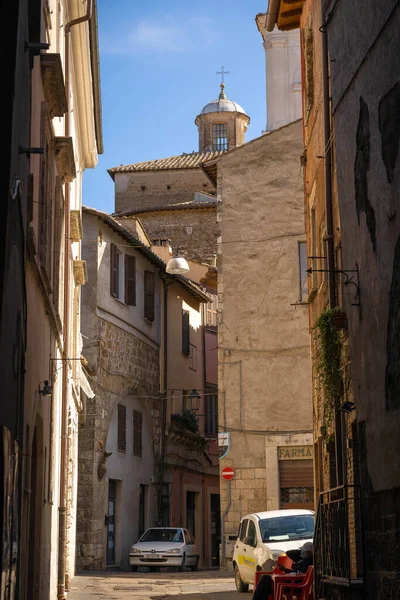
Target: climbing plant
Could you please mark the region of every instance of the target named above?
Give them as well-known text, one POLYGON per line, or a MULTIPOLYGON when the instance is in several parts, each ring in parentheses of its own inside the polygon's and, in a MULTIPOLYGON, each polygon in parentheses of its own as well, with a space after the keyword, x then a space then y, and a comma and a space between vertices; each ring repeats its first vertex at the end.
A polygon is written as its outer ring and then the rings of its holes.
POLYGON ((327 309, 321 313, 313 328, 317 344, 316 349, 316 359, 315 363, 320 382, 323 388, 324 402, 324 410, 323 429, 326 432, 334 417, 336 411, 339 407, 343 393, 342 384, 342 376, 340 368, 341 363, 342 337, 340 331, 346 316, 342 308, 336 307, 333 309, 327 309))

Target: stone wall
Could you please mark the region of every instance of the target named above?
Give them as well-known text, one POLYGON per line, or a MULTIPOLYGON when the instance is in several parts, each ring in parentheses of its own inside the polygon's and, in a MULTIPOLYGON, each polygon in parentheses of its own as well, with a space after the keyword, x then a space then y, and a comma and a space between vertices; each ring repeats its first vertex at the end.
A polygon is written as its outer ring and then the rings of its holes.
POLYGON ((195 191, 210 193, 215 193, 214 186, 200 168, 179 170, 140 171, 125 173, 115 173, 115 213, 130 211, 145 210, 162 207, 184 202, 192 202, 195 191))
POLYGON ((219 230, 215 207, 183 210, 171 210, 140 213, 139 217, 145 228, 150 239, 169 238, 174 253, 180 248, 182 254, 187 258, 212 265, 213 257, 216 252, 216 242, 219 230))
POLYGON ((107 465, 105 454, 110 419, 116 404, 128 394, 143 397, 142 407, 147 414, 147 420, 153 424, 152 438, 154 458, 156 465, 160 449, 161 430, 160 425, 161 414, 159 401, 153 399, 159 394, 159 351, 142 340, 106 320, 99 319, 99 340, 97 344, 97 352, 93 353, 93 341, 85 340, 83 351, 85 356, 85 346, 90 346, 92 350, 87 370, 91 377, 90 381, 96 396, 92 399, 87 399, 85 416, 82 420, 79 432, 79 474, 78 497, 77 558, 77 569, 97 570, 105 568, 106 542, 104 518, 107 487, 106 469, 107 465))

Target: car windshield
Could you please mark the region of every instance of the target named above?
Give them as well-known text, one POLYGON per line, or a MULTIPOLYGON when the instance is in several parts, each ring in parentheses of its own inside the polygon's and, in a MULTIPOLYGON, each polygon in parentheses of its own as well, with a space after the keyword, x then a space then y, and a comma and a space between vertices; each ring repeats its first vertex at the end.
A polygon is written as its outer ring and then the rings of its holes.
POLYGON ((311 515, 295 515, 263 519, 259 522, 261 534, 263 542, 287 540, 296 540, 313 537, 314 529, 314 515, 310 514, 311 515))
POLYGON ((153 529, 148 529, 139 540, 141 542, 183 542, 183 535, 180 529, 171 528, 159 529, 155 528, 153 529))

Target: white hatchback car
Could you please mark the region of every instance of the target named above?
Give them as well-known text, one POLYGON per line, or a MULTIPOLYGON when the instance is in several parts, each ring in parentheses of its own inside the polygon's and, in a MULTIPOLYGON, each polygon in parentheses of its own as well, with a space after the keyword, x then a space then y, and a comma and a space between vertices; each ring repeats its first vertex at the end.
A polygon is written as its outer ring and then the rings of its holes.
POLYGON ((241 520, 233 555, 233 566, 235 574, 235 582, 238 592, 248 592, 249 584, 254 585, 255 570, 272 571, 279 557, 291 551, 300 550, 304 543, 313 541, 314 529, 314 512, 306 509, 283 509, 279 510, 261 512, 246 515, 241 520))
POLYGON ((139 539, 132 547, 130 552, 129 559, 132 571, 136 571, 141 566, 148 567, 152 570, 158 570, 159 567, 176 567, 183 572, 185 567, 189 567, 193 571, 197 570, 199 561, 199 555, 195 540, 190 531, 184 528, 164 527, 165 528, 156 527, 147 529, 139 539))

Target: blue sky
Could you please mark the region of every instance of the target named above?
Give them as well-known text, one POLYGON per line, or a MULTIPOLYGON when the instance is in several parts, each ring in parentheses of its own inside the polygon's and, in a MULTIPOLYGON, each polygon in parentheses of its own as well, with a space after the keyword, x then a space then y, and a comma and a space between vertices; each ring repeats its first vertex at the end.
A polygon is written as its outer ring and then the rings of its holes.
POLYGON ((265 89, 265 62, 261 36, 255 24, 255 14, 266 11, 267 0, 204 0, 200 3, 188 0, 153 1, 143 2, 128 0, 98 0, 99 39, 104 153, 100 156, 96 168, 84 171, 82 204, 112 213, 114 209, 114 185, 106 170, 111 167, 175 155, 198 150, 198 135, 194 120, 204 105, 218 96, 221 77, 215 74, 223 65, 230 74, 225 76, 226 95, 244 108, 251 118, 245 141, 259 137, 266 124, 265 89))

